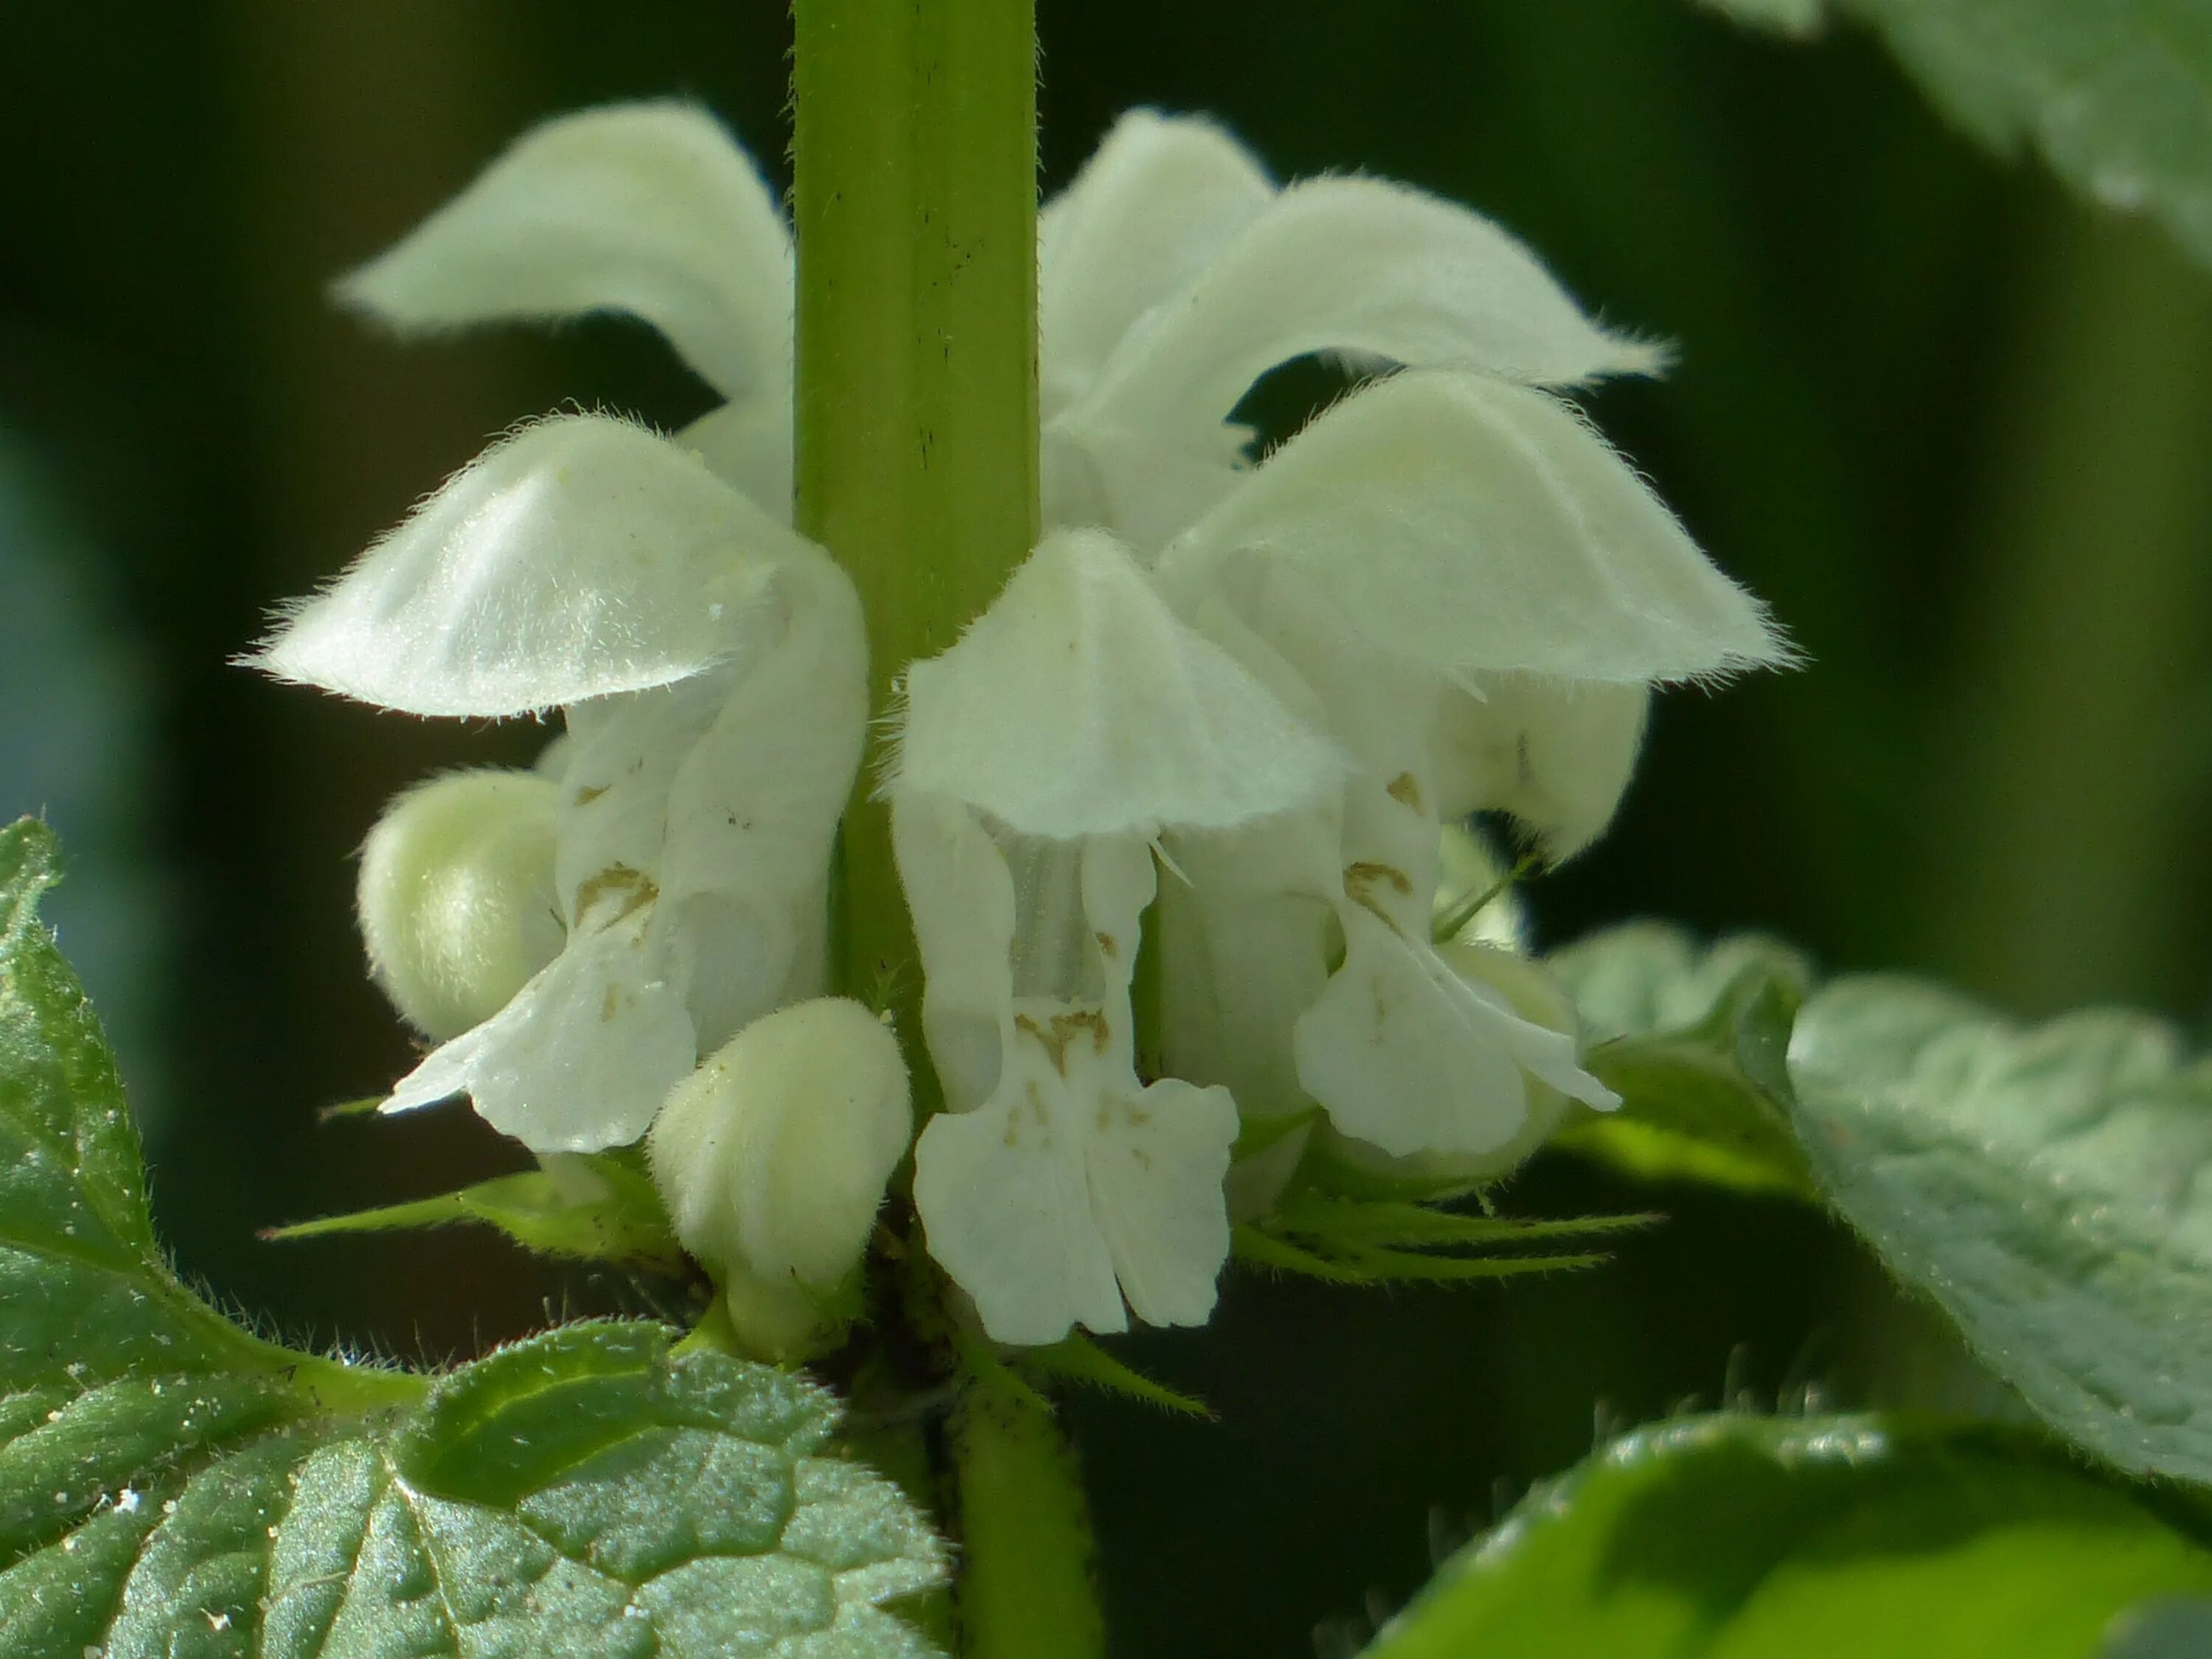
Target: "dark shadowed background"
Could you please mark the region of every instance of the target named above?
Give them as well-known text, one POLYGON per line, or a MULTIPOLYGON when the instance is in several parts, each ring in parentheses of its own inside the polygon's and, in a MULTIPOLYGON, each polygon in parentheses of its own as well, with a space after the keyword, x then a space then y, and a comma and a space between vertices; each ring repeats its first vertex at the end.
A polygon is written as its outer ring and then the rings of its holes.
MULTIPOLYGON (((2203 1023, 2212 946, 2203 859, 2212 801, 2212 286, 2153 228, 2071 204, 2033 167, 1992 162, 1945 131, 1869 40, 1773 45, 1668 0, 1401 0, 1298 6, 1237 0, 1042 0, 1045 180, 1056 186, 1127 105, 1213 111, 1284 173, 1364 167, 1473 203, 1527 236, 1584 301, 1680 348, 1669 380, 1604 390, 1594 408, 1723 565, 1767 598, 1813 660, 1802 674, 1668 699, 1614 833, 1531 895, 1547 941, 1633 912, 1784 932, 1831 966, 1938 971, 2026 1013, 2082 1000, 2135 1000, 2203 1023)), ((553 1279, 494 1242, 459 1236, 281 1247, 255 1242, 258 1226, 451 1187, 512 1157, 466 1115, 319 1127, 315 1108, 375 1091, 408 1063, 408 1042, 363 976, 350 920, 351 854, 383 799, 428 769, 526 756, 544 732, 426 724, 276 687, 224 663, 254 639, 269 605, 332 571, 502 427, 571 398, 680 423, 711 401, 642 328, 611 321, 402 349, 330 308, 325 284, 396 237, 530 122, 583 103, 673 93, 704 100, 781 176, 787 24, 773 0, 685 0, 619 9, 572 0, 11 0, 0 22, 0 813, 46 810, 76 857, 57 918, 112 1019, 149 1128, 159 1218, 185 1267, 286 1330, 438 1358, 521 1331, 559 1305, 622 1305, 622 1286, 553 1279)), ((1433 1510, 1447 1534, 1588 1449, 1594 1407, 1637 1419, 1735 1381, 1769 1396, 1813 1380, 1847 1400, 1928 1386, 1871 1276, 1830 1228, 1789 1208, 1625 1188, 1560 1158, 1539 1162, 1510 1195, 1516 1210, 1660 1206, 1673 1220, 1584 1277, 1367 1299, 1234 1281, 1212 1333, 1141 1339, 1132 1356, 1213 1401, 1221 1424, 1165 1423, 1113 1403, 1080 1406, 1119 1650, 1134 1656, 1303 1655, 1312 1625, 1419 1582, 1433 1510)))

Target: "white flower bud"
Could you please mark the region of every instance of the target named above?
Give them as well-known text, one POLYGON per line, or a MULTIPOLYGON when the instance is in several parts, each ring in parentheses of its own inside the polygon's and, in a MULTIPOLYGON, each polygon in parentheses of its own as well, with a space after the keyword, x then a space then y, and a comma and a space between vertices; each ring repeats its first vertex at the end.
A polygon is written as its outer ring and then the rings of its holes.
POLYGON ((893 1034, 872 1012, 854 1000, 824 998, 796 1003, 755 1020, 672 1090, 647 1141, 652 1171, 681 1243, 722 1282, 740 1333, 753 1346, 781 1358, 800 1346, 819 1322, 815 1309, 859 1262, 890 1179, 913 1133, 907 1070, 893 1034))
POLYGON ((444 1042, 488 1020, 561 951, 565 938, 554 882, 556 784, 532 773, 486 769, 441 775, 395 798, 372 830, 363 848, 357 893, 359 919, 372 975, 403 1017, 434 1041, 444 1042))

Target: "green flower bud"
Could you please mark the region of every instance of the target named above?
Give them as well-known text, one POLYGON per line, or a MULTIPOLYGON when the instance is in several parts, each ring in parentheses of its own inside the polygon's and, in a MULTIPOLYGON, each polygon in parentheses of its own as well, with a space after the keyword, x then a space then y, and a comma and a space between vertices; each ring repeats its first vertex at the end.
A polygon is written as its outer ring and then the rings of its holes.
POLYGON ((719 1280, 738 1334, 762 1357, 781 1360, 803 1355, 834 1322, 830 1305, 865 1251, 889 1180, 912 1136, 908 1073, 894 1035, 875 1014, 852 1000, 824 998, 794 1004, 757 1019, 672 1090, 647 1141, 651 1170, 681 1242, 719 1280))
POLYGON ((362 849, 357 910, 372 975, 403 1017, 434 1041, 448 1040, 489 1018, 562 949, 564 935, 554 882, 556 783, 529 773, 487 769, 443 775, 396 797, 372 830, 362 849))

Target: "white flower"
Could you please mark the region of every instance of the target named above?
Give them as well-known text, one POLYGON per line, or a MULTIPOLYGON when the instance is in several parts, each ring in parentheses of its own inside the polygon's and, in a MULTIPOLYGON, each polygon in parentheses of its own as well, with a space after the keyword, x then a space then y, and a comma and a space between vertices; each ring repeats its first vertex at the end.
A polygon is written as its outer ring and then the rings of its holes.
MULTIPOLYGON (((1462 1186, 1508 1172, 1558 1130, 1577 1099, 1540 1076, 1526 1075, 1521 1080, 1526 1115, 1512 1139, 1475 1154, 1426 1150, 1403 1156, 1390 1156, 1371 1143, 1324 1125, 1318 1138, 1322 1154, 1330 1161, 1366 1175, 1447 1188, 1462 1186)), ((1571 999, 1543 965, 1513 950, 1464 939, 1440 945, 1437 953, 1447 969, 1528 1024, 1571 1039, 1577 1018, 1571 999)))
POLYGON ((1044 210, 1040 224, 1040 313, 1047 523, 1103 523, 1150 555, 1234 486, 1249 431, 1230 423, 1232 411, 1261 374, 1298 356, 1325 351, 1383 363, 1468 367, 1534 385, 1566 385, 1657 368, 1656 350, 1594 327, 1522 244, 1486 219, 1405 186, 1365 177, 1327 177, 1277 188, 1247 150, 1208 123, 1135 111, 1124 115, 1066 193, 1044 210))
POLYGON ((915 1193, 934 1252, 975 1298, 988 1329, 1007 1341, 1048 1341, 1073 1322, 1119 1329, 1121 1300, 1153 1323, 1203 1318, 1211 1293, 1146 1306, 1134 1282, 1209 1287, 1227 1239, 1215 1170, 1232 1125, 1203 1134, 1201 1085, 1224 1085, 1252 1115, 1321 1104, 1356 1157, 1449 1161, 1465 1172, 1506 1168, 1574 1097, 1603 1109, 1616 1098, 1579 1066, 1572 1031, 1525 1013, 1475 958, 1450 961, 1431 941, 1443 810, 1512 809, 1567 851, 1601 829, 1626 781, 1650 681, 1728 672, 1779 651, 1758 609, 1708 565, 1671 518, 1585 425, 1544 394, 1473 377, 1409 371, 1347 398, 1249 474, 1165 549, 1153 574, 1103 532, 1051 535, 957 645, 908 672, 906 742, 893 783, 902 866, 922 945, 927 1032, 956 1109, 924 1133, 915 1193), (1100 1176, 1109 1127, 1136 1094, 1126 970, 1089 955, 1087 938, 1126 939, 1154 887, 1093 878, 1094 866, 1157 840, 1170 872, 1161 930, 1167 1068, 1146 1122, 1188 1131, 1100 1176), (1098 1064, 1064 1035, 1075 1019, 1099 1021, 1098 1064))
MULTIPOLYGON (((1159 836, 1169 870, 1160 927, 1165 1061, 1176 1083, 1225 1085, 1249 1116, 1322 1106, 1354 1160, 1441 1160, 1463 1174, 1497 1172, 1526 1152, 1572 1097, 1604 1109, 1616 1098, 1579 1066, 1571 1026, 1531 1016, 1480 956, 1446 957, 1430 940, 1443 822, 1481 809, 1512 811, 1559 857, 1601 831, 1628 779, 1652 684, 1724 675, 1785 654, 1759 608, 1711 566, 1640 481, 1567 404, 1517 383, 1572 309, 1539 274, 1516 289, 1470 255, 1457 272, 1504 313, 1443 337, 1356 331, 1356 309, 1321 315, 1302 276, 1328 249, 1289 234, 1274 245, 1248 227, 1167 307, 1142 314, 1098 378, 1110 392, 1141 362, 1184 391, 1100 444, 1100 392, 1077 392, 1059 429, 1084 431, 1091 459, 1153 448, 1149 517, 1099 496, 1136 545, 1086 543, 1079 581, 1069 542, 1049 539, 963 641, 909 673, 908 747, 894 801, 951 796, 1048 845, 1012 863, 1035 872, 1014 908, 1100 922, 1088 886, 1101 837, 1159 836), (1250 471, 1223 465, 1201 490, 1164 459, 1176 420, 1219 422, 1274 353, 1328 345, 1408 358, 1431 349, 1459 366, 1407 370, 1352 394, 1250 471), (1271 709, 1236 753, 1196 711, 1231 704, 1224 689, 1177 708, 1184 687, 1225 684, 1231 660, 1271 709), (1164 608, 1156 623, 1099 651, 1104 572, 1132 619, 1146 538, 1165 537, 1146 581, 1164 608), (1334 781, 1264 737, 1284 721, 1331 737, 1343 757, 1334 781), (1178 319, 1232 301, 1256 313, 1186 336, 1178 319), (1221 350, 1219 379, 1193 368, 1209 348, 1221 350), (1217 291, 1208 279, 1226 262, 1238 283, 1217 291), (1095 659, 1119 672, 1054 673, 1095 659), (1277 272, 1253 245, 1298 264, 1277 272), (1246 793, 1291 776, 1300 788, 1246 793)), ((1196 1194, 1212 1146, 1194 1134, 1179 1170, 1155 1157, 1112 1189, 1077 1182, 1076 1131, 1025 1146, 1005 1074, 985 1103, 926 1133, 915 1194, 935 1251, 976 1297, 988 1328, 1009 1340, 1045 1340, 1071 1320, 1117 1329, 1104 1262, 1141 1318, 1193 1317, 1145 1308, 1109 1249, 1113 1216, 1196 1194)), ((1112 1077, 1032 1068, 1022 1079, 1039 1123, 1081 1123, 1085 1101, 1127 1099, 1136 1079, 1118 1063, 1112 1077)), ((1148 1249, 1185 1251, 1175 1283, 1206 1281, 1223 1238, 1188 1210, 1148 1216, 1148 1249)), ((929 1020, 933 1053, 975 1054, 974 1020, 1023 999, 1002 968, 957 1035, 929 1020)), ((1264 1205, 1297 1154, 1290 1139, 1243 1182, 1242 1205, 1264 1205)), ((958 941, 963 963, 1003 935, 1018 962, 1036 949, 1021 927, 975 927, 958 941)), ((1443 270, 1425 317, 1477 317, 1443 270)), ((1263 230, 1302 222, 1280 206, 1295 191, 1250 222, 1263 230)), ((943 885, 908 872, 917 915, 943 885)), ((945 970, 923 933, 932 996, 945 970)), ((1104 1018, 1116 1036, 1128 1005, 1109 997, 1104 1018)))
MULTIPOLYGON (((1405 186, 1365 177, 1328 177, 1278 188, 1248 151, 1208 122, 1136 110, 1123 116, 1067 191, 1043 208, 1038 229, 1042 404, 1046 525, 1104 525, 1149 555, 1235 485, 1249 432, 1228 422, 1252 381, 1280 362, 1322 350, 1399 363, 1465 367, 1531 385, 1561 386, 1657 368, 1661 353, 1590 324, 1522 245, 1486 219, 1405 186)), ((709 114, 680 103, 615 105, 552 120, 523 137, 459 196, 339 289, 343 299, 403 331, 618 311, 649 322, 726 402, 678 435, 773 515, 789 519, 793 276, 789 233, 758 172, 709 114)))
POLYGON ((857 599, 847 578, 823 555, 664 439, 605 416, 569 416, 528 427, 465 469, 325 592, 300 605, 257 659, 273 673, 412 713, 499 717, 560 706, 568 723, 557 767, 552 884, 566 945, 491 1018, 445 1042, 395 1087, 386 1109, 407 1109, 466 1092, 489 1121, 541 1152, 591 1150, 641 1137, 671 1086, 750 1018, 821 988, 830 848, 860 753, 866 718, 865 648, 857 599))
MULTIPOLYGON (((1043 540, 997 600, 942 657, 911 665, 892 799, 895 846, 923 959, 925 1033, 947 1098, 919 1143, 914 1194, 932 1249, 1003 1341, 1206 1318, 1228 1241, 1224 1182, 1239 1119, 1326 1111, 1332 1149, 1368 1164, 1491 1173, 1527 1152, 1573 1098, 1609 1105, 1537 969, 1506 954, 1431 939, 1443 830, 1478 810, 1508 812, 1556 860, 1603 830, 1632 769, 1651 688, 1784 660, 1761 609, 1715 570, 1650 491, 1556 390, 1657 367, 1658 353, 1590 322, 1521 244, 1480 216, 1399 185, 1354 176, 1276 186, 1243 149, 1207 123, 1133 112, 1040 220, 1043 540), (1318 352, 1377 374, 1258 465, 1237 405, 1278 363, 1318 352), (1154 903, 1163 1077, 1139 1077, 1133 981, 1154 903)), ((398 1106, 465 1089, 488 1116, 544 1148, 634 1139, 696 1054, 819 985, 823 872, 864 718, 859 616, 842 577, 789 530, 792 286, 789 236, 757 172, 708 116, 674 104, 592 111, 543 126, 343 291, 404 330, 620 310, 653 323, 726 402, 669 442, 590 417, 532 428, 469 471, 283 630, 262 659, 275 672, 395 708, 456 715, 567 709, 555 870, 567 945, 498 1015, 433 1054, 393 1097, 398 1106)), ((1240 1207, 1264 1206, 1301 1155, 1296 1134, 1229 1178, 1240 1207)))
POLYGON ((1216 829, 1309 806, 1338 785, 1339 758, 1226 654, 1173 617, 1126 548, 1102 532, 1051 533, 955 648, 909 671, 908 716, 892 793, 896 853, 922 956, 925 1028, 950 1109, 930 1121, 918 1145, 915 1194, 932 1252, 975 1300, 987 1330, 1006 1342, 1049 1343, 1079 1322, 1097 1331, 1124 1328, 1123 1303, 1152 1324, 1202 1323, 1230 1242, 1221 1191, 1238 1120, 1227 1090, 1136 1077, 1131 990, 1145 910, 1156 891, 1152 843, 1168 828, 1216 829))
POLYGON ((1576 851, 1602 829, 1630 775, 1650 684, 1723 674, 1784 655, 1759 609, 1711 567, 1649 491, 1570 407, 1538 392, 1473 374, 1410 370, 1358 392, 1314 422, 1164 550, 1157 574, 1182 611, 1304 704, 1352 757, 1353 773, 1333 811, 1258 828, 1215 846, 1174 844, 1192 884, 1170 890, 1164 933, 1205 965, 1182 976, 1223 988, 1214 1000, 1172 999, 1167 1062, 1182 1075, 1229 1082, 1248 1113, 1284 1112, 1310 1098, 1326 1107, 1336 1128, 1395 1158, 1437 1152, 1475 1158, 1519 1146, 1534 1082, 1602 1108, 1613 1098, 1576 1065, 1572 1037, 1522 1017, 1489 986, 1450 969, 1429 943, 1440 823, 1481 809, 1514 812, 1556 857, 1576 851), (1285 963, 1281 934, 1334 921, 1344 962, 1318 990, 1312 950, 1285 963), (1275 1000, 1255 1000, 1251 987, 1273 981, 1275 1000))
POLYGON ((393 248, 340 284, 340 299, 406 332, 439 331, 502 319, 558 321, 592 313, 623 312, 652 324, 726 404, 680 436, 773 517, 789 521, 793 281, 790 240, 781 212, 753 165, 708 114, 688 104, 646 102, 587 111, 551 120, 524 136, 477 180, 393 248))

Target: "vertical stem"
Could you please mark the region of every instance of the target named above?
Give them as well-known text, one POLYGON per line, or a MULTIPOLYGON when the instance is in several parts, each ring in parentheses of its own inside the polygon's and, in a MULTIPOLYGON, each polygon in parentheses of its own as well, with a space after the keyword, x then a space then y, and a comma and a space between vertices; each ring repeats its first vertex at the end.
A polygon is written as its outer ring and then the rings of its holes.
MULTIPOLYGON (((799 526, 837 556, 858 586, 871 630, 872 707, 890 713, 904 665, 944 650, 994 596, 1038 536, 1034 0, 794 0, 794 217, 798 250, 796 493, 799 526)), ((1104 1652, 1103 1623, 1091 1578, 1089 1520, 1072 1449, 1045 1404, 994 1364, 973 1380, 950 1438, 963 1549, 955 1607, 963 1652, 972 1659, 1086 1659, 1104 1652)), ((920 972, 891 855, 887 811, 869 798, 884 740, 879 726, 843 824, 841 959, 846 989, 887 1003, 897 1019, 925 1112, 936 1090, 919 1042, 920 972)))
MULTIPOLYGON (((839 558, 858 585, 870 626, 873 708, 888 713, 905 664, 943 650, 988 603, 1033 544, 1038 530, 1034 0, 794 0, 794 215, 798 248, 797 502, 800 526, 839 558)), ((913 1050, 919 984, 910 932, 893 869, 885 809, 868 798, 882 750, 879 728, 845 823, 843 860, 844 959, 847 988, 866 998, 885 991, 913 1050)))
POLYGON ((972 1659, 1094 1659, 1105 1652, 1104 1624, 1091 1577, 1090 1521, 1075 1453, 1048 1404, 1006 1369, 993 1364, 976 1370, 950 1432, 955 1456, 962 1565, 956 1596, 956 1619, 963 1652, 972 1659))

